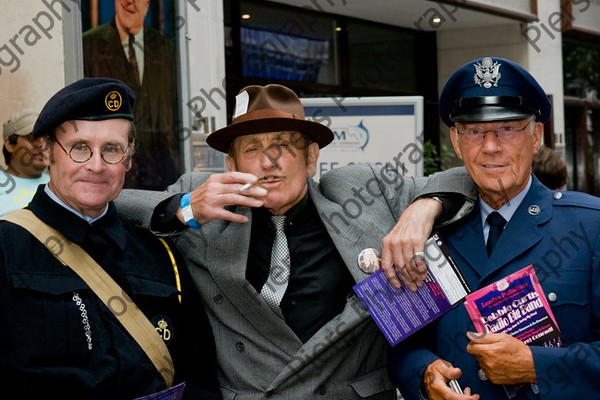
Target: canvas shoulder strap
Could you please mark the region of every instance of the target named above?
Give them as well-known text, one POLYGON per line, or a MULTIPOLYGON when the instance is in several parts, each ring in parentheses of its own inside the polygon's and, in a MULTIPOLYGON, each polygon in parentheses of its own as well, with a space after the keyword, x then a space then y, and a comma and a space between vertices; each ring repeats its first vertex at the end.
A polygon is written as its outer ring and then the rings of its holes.
POLYGON ((0 218, 18 225, 26 229, 33 235, 64 265, 69 267, 78 274, 110 310, 145 352, 164 379, 168 387, 172 386, 174 374, 174 368, 172 360, 166 345, 151 323, 131 299, 111 277, 78 245, 67 240, 61 233, 43 222, 30 211, 21 209, 9 213, 0 218))

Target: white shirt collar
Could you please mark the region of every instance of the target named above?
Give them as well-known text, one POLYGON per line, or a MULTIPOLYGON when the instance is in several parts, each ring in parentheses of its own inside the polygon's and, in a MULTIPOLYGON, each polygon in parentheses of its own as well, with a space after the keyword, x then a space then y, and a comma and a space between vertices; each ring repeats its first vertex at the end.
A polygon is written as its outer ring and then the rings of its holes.
MULTIPOLYGON (((143 47, 144 43, 144 27, 142 27, 138 33, 134 35, 133 34, 136 43, 140 46, 143 47)), ((124 48, 127 49, 129 45, 129 40, 128 36, 121 42, 124 48)))
POLYGON ((492 212, 497 211, 508 223, 527 194, 530 188, 532 183, 532 178, 530 174, 529 180, 525 188, 520 192, 513 198, 511 199, 499 209, 495 210, 490 206, 479 196, 480 216, 481 214, 482 225, 484 232, 484 236, 486 241, 489 230, 489 226, 486 221, 487 216, 492 212))
POLYGON ((60 199, 57 195, 53 193, 48 184, 46 184, 44 188, 45 193, 54 201, 66 209, 70 211, 79 217, 90 223, 90 224, 103 217, 107 213, 108 207, 107 203, 105 210, 97 217, 93 218, 81 213, 69 206, 60 199))

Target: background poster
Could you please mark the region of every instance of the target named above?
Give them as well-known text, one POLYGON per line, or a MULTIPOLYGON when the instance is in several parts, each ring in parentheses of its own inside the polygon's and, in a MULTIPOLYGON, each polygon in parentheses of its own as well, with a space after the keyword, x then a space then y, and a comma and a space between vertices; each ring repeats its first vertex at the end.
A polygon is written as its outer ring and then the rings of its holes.
POLYGON ((423 96, 397 96, 393 97, 331 98, 301 98, 307 119, 324 124, 334 131, 334 141, 321 151, 315 177, 318 180, 322 174, 332 169, 359 162, 372 162, 388 170, 396 170, 400 175, 415 176, 423 176, 423 96))

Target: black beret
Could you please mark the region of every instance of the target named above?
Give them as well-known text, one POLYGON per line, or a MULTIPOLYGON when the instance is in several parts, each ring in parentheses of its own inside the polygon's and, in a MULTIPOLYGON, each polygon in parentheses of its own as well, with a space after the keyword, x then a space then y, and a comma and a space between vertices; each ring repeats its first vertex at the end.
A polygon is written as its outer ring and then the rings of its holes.
POLYGON ((455 122, 479 122, 512 120, 519 119, 534 115, 537 121, 546 122, 550 117, 551 105, 545 92, 535 79, 527 71, 517 64, 509 60, 495 57, 486 57, 469 62, 457 70, 449 79, 443 89, 440 98, 439 109, 441 119, 449 126, 453 126, 455 122))
POLYGON ((66 121, 81 120, 99 121, 108 119, 123 118, 132 121, 135 96, 131 89, 119 80, 106 78, 84 78, 73 83, 60 90, 50 98, 42 110, 33 128, 33 137, 36 138, 51 134, 59 126, 66 121))

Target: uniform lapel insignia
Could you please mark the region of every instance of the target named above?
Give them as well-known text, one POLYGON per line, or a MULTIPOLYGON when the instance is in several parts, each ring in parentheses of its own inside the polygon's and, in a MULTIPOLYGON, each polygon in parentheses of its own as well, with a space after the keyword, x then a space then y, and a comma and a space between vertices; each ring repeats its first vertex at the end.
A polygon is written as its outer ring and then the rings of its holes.
POLYGON ((152 320, 152 324, 154 325, 156 330, 165 343, 167 344, 171 341, 172 337, 172 325, 166 316, 157 316, 152 320))

